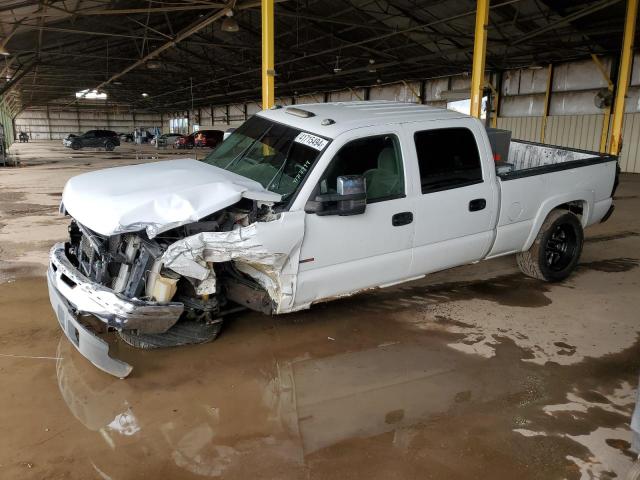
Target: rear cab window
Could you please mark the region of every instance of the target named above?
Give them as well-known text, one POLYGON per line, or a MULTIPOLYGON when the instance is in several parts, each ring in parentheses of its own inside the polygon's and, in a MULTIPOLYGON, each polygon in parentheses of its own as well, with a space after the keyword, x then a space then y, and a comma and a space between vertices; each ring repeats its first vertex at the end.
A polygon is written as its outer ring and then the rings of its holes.
POLYGON ((414 139, 419 167, 421 186, 423 194, 483 183, 482 167, 477 142, 471 130, 463 127, 455 127, 420 131, 414 132, 414 139))

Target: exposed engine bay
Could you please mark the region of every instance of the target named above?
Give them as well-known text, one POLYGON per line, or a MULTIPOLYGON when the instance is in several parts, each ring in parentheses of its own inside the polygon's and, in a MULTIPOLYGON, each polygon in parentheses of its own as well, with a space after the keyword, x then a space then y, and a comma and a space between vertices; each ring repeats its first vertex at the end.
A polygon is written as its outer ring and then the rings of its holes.
MULTIPOLYGON (((245 307, 265 313, 274 313, 278 308, 274 280, 260 281, 260 275, 249 275, 260 268, 259 261, 251 266, 233 261, 243 254, 209 257, 215 248, 214 242, 202 243, 200 250, 191 248, 191 243, 206 234, 209 238, 235 236, 258 222, 269 222, 278 218, 271 205, 244 198, 232 206, 203 218, 199 221, 180 226, 164 232, 150 239, 145 230, 108 236, 98 234, 73 219, 69 227, 69 240, 65 245, 65 254, 74 267, 89 279, 126 298, 161 304, 178 301, 184 305, 184 310, 176 325, 188 323, 196 335, 179 335, 172 341, 152 337, 161 333, 150 317, 148 329, 138 325, 138 329, 118 332, 125 341, 139 347, 168 346, 209 340, 218 333, 220 327, 214 328, 225 314, 245 307)), ((232 252, 228 245, 224 252, 232 252)), ((275 257, 265 251, 267 256, 275 257)))

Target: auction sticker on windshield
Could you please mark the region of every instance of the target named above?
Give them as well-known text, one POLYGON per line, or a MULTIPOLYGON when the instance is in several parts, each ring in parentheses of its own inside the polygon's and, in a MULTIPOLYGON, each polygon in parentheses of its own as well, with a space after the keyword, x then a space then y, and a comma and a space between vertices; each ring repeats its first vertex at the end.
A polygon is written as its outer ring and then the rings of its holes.
POLYGON ((300 132, 293 141, 303 144, 312 148, 319 151, 323 150, 328 143, 328 141, 322 138, 305 132, 300 132))

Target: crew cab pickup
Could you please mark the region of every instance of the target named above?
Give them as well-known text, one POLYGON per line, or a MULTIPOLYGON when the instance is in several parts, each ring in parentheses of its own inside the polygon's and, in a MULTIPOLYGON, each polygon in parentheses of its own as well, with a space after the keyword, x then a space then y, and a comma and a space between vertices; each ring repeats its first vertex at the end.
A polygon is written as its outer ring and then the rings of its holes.
POLYGON ((48 275, 50 298, 62 329, 77 349, 99 368, 120 378, 128 375, 133 366, 109 356, 109 345, 97 333, 114 329, 124 341, 136 347, 151 348, 209 341, 219 334, 224 316, 243 307, 270 314, 282 314, 308 308, 317 302, 421 278, 429 273, 514 253, 523 273, 544 281, 558 281, 567 277, 577 264, 583 244, 583 228, 606 219, 613 212, 612 198, 617 180, 617 157, 519 141, 507 143, 508 153, 496 163, 487 131, 479 120, 452 111, 395 102, 356 102, 300 105, 265 110, 250 118, 202 161, 174 160, 114 168, 79 175, 67 181, 60 211, 72 217, 69 240, 52 247, 48 275))

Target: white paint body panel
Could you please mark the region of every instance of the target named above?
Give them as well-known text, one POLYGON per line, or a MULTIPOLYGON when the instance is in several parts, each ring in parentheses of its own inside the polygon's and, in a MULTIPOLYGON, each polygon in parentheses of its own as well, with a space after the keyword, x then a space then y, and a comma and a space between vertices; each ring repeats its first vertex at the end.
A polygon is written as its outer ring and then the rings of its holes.
POLYGON ((225 170, 191 159, 180 159, 106 169, 82 174, 70 179, 64 188, 62 202, 66 211, 82 224, 101 235, 110 235, 146 229, 150 238, 163 231, 198 220, 237 202, 243 197, 272 202, 280 199, 280 195, 267 191, 257 182, 225 170))
POLYGON ((532 245, 542 224, 550 211, 559 205, 573 201, 583 201, 583 210, 582 223, 584 227, 598 223, 606 213, 612 203, 611 194, 615 177, 615 163, 610 162, 509 180, 499 180, 502 204, 496 230, 496 240, 488 256, 493 257, 526 250, 532 245))
POLYGON ((430 122, 418 122, 405 125, 404 139, 411 155, 407 159, 413 171, 411 176, 416 194, 413 201, 415 218, 415 229, 413 259, 410 275, 414 276, 428 273, 476 261, 484 257, 488 251, 493 239, 499 204, 499 199, 493 162, 482 161, 483 183, 423 194, 421 190, 416 150, 413 138, 415 132, 436 128, 464 127, 470 129, 477 141, 480 159, 492 159, 492 153, 482 126, 475 119, 465 118, 430 122), (486 199, 486 208, 478 211, 469 211, 469 203, 476 199, 486 199))
MULTIPOLYGON (((348 294, 360 290, 402 280, 408 277, 411 265, 414 222, 408 225, 397 227, 392 226, 392 216, 397 213, 412 211, 413 202, 411 191, 407 190, 407 197, 368 204, 364 214, 351 216, 321 216, 306 213, 305 226, 305 235, 300 254, 301 261, 298 276, 298 288, 295 303, 299 309, 317 300, 348 294)), ((307 200, 322 174, 340 148, 350 141, 364 137, 391 134, 399 137, 403 158, 407 155, 401 136, 402 130, 399 125, 385 126, 358 128, 343 134, 329 147, 318 162, 299 197, 307 200)), ((405 158, 405 184, 410 188, 409 173, 406 169, 408 163, 405 158)))

